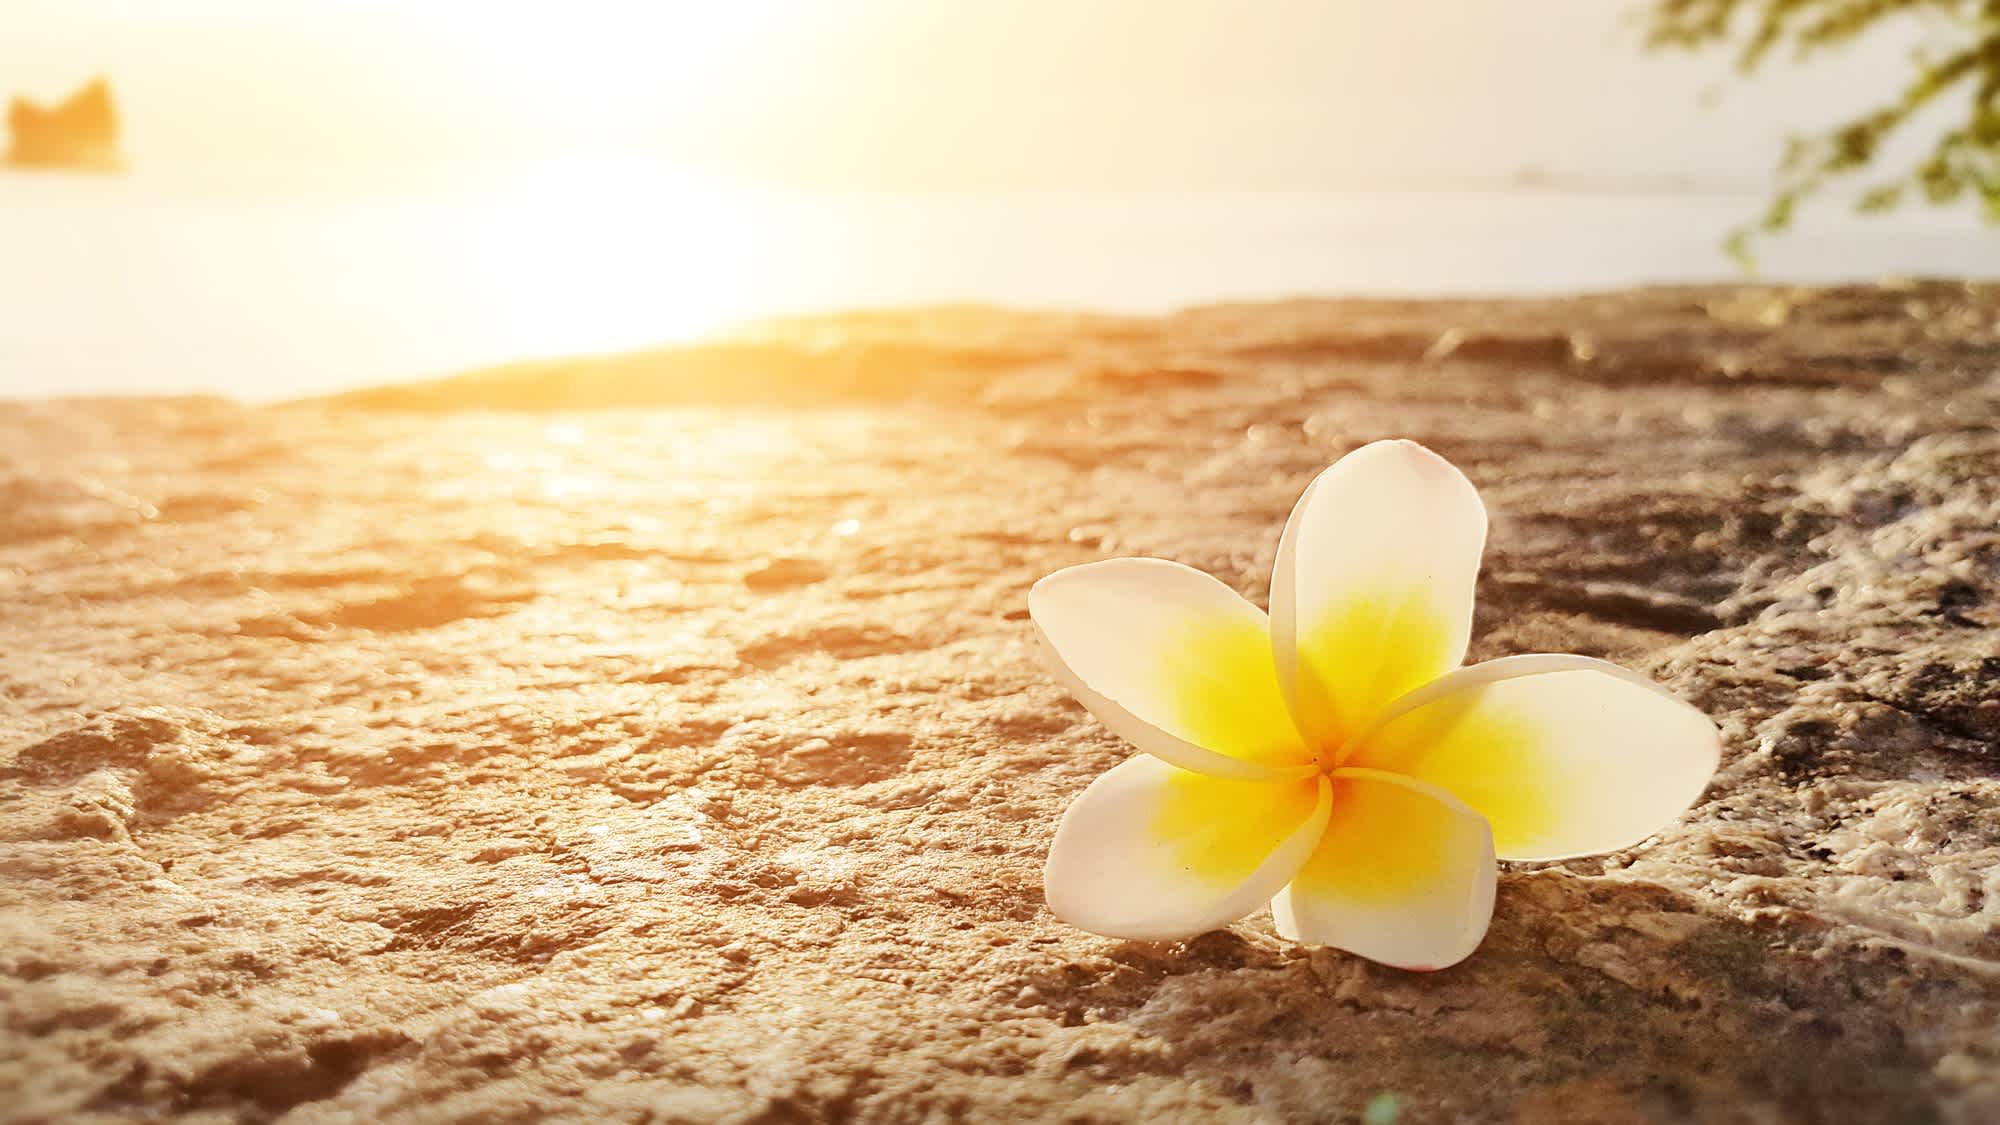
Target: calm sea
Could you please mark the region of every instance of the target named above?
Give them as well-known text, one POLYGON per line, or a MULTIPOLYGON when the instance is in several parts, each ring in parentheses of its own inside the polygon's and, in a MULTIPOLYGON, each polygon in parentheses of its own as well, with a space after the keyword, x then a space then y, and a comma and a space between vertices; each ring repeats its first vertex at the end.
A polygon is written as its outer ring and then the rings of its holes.
MULTIPOLYGON (((0 175, 0 394, 213 392, 266 400, 535 357, 616 350, 691 338, 758 316, 859 306, 971 300, 1018 305, 1148 312, 1208 301, 1310 294, 1529 294, 1738 276, 1718 248, 1724 231, 1758 206, 1756 194, 1435 190, 1243 194, 1053 193, 803 195, 720 184, 655 164, 598 162, 407 182, 396 189, 268 177, 146 171, 115 178, 0 175)), ((1970 216, 1918 212, 1859 220, 1829 206, 1766 250, 1764 274, 1785 281, 1866 280, 1902 274, 2000 276, 2000 231, 1980 229, 1970 216)))

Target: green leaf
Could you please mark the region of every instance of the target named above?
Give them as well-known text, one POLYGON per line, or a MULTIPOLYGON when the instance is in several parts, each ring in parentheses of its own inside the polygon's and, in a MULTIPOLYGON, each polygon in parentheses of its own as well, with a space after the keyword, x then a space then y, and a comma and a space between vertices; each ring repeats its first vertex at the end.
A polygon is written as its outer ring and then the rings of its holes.
POLYGON ((1733 230, 1725 237, 1722 247, 1723 251, 1745 275, 1754 275, 1757 270, 1757 261, 1752 244, 1754 233, 1748 228, 1740 227, 1733 230))
POLYGON ((1874 214, 1892 210, 1900 204, 1904 193, 1904 185, 1900 183, 1891 183, 1878 186, 1868 190, 1857 200, 1856 211, 1865 214, 1874 214))

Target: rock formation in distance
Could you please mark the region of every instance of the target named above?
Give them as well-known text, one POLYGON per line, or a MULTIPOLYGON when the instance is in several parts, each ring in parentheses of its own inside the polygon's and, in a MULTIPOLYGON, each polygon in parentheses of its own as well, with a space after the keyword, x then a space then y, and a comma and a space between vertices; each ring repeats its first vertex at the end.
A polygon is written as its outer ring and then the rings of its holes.
POLYGON ((9 166, 111 171, 123 166, 118 147, 119 120, 109 82, 101 77, 89 82, 66 100, 49 108, 17 95, 10 103, 8 113, 10 143, 5 159, 9 166))

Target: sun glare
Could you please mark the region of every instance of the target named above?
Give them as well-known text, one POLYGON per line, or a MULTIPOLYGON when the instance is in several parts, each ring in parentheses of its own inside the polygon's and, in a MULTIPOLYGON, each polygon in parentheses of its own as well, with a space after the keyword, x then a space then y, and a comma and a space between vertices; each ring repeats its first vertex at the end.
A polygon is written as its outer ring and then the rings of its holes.
POLYGON ((766 192, 697 170, 689 152, 705 137, 733 135, 742 126, 728 92, 788 81, 779 29, 797 30, 819 18, 800 0, 756 0, 731 4, 643 3, 634 0, 552 8, 454 3, 397 8, 383 18, 412 20, 449 49, 453 80, 494 101, 524 140, 467 213, 479 281, 521 355, 615 350, 702 336, 768 305, 773 276, 766 192))
POLYGON ((628 3, 511 7, 474 2, 409 7, 409 16, 426 22, 488 89, 505 95, 527 131, 571 130, 583 141, 604 140, 600 132, 635 127, 642 110, 647 124, 674 130, 726 112, 713 93, 739 80, 761 78, 739 72, 754 68, 753 49, 768 46, 767 32, 782 20, 802 17, 804 6, 792 0, 754 0, 724 4, 628 3))
POLYGON ((663 160, 576 155, 549 158, 501 182, 472 212, 469 249, 481 263, 476 275, 523 354, 619 349, 705 334, 753 307, 761 252, 758 225, 743 193, 663 160))

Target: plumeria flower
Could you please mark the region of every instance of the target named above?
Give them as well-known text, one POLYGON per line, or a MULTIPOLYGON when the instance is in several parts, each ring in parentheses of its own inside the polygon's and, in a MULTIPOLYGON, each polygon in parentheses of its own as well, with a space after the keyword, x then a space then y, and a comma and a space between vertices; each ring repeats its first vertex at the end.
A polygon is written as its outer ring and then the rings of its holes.
POLYGON ((1483 939, 1493 911, 1497 860, 1549 860, 1617 850, 1645 839, 1691 806, 1719 764, 1719 732, 1706 716, 1634 672, 1582 655, 1520 655, 1462 668, 1488 516, 1473 486, 1451 463, 1412 441, 1380 441, 1355 450, 1318 475, 1295 506, 1279 544, 1267 616, 1221 581, 1180 563, 1128 557, 1066 568, 1039 581, 1030 593, 1030 612, 1059 676, 1099 721, 1143 752, 1096 779, 1065 812, 1044 871, 1047 902, 1058 918, 1099 935, 1144 940, 1182 939, 1235 922, 1269 901, 1279 934, 1409 969, 1438 969, 1465 959, 1483 939))

